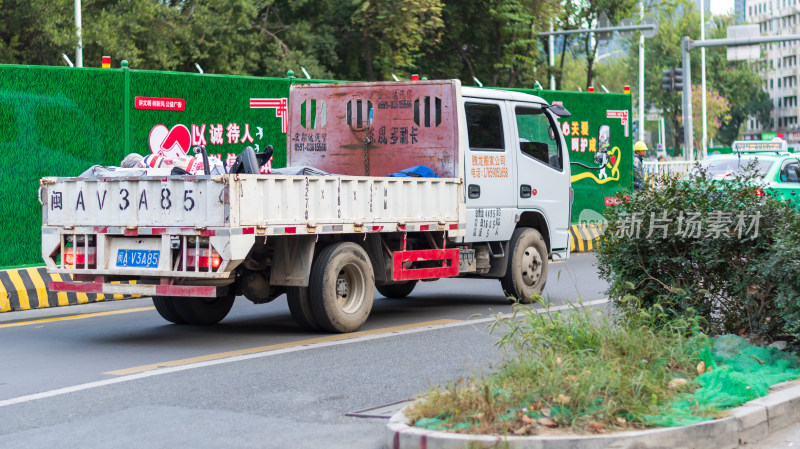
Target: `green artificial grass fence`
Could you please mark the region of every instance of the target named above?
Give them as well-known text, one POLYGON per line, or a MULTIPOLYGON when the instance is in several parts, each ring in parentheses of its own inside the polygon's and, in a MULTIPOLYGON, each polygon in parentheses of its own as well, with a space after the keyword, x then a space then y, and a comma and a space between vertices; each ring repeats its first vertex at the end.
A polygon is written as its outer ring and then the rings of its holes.
MULTIPOLYGON (((3 219, 0 229, 0 267, 14 267, 42 263, 40 247, 41 207, 36 197, 40 178, 47 176, 77 176, 92 165, 118 165, 124 156, 131 152, 150 154, 152 145, 169 144, 172 136, 184 136, 173 140, 183 146, 205 144, 209 154, 225 156, 239 154, 247 145, 262 150, 268 145, 274 146, 273 167, 284 167, 286 163, 286 136, 283 131, 283 111, 274 102, 288 97, 291 83, 326 82, 318 80, 282 79, 131 70, 0 65, 0 191, 0 213, 3 219)), ((605 200, 631 185, 632 144, 625 131, 632 136, 630 95, 521 90, 562 104, 574 114, 561 122, 571 159, 596 168, 588 169, 572 164, 575 200, 572 210, 572 222, 596 220, 605 207, 605 200), (592 161, 600 144, 600 127, 607 126, 611 149, 617 148, 621 157, 616 167, 611 162, 600 179, 599 165, 592 161)))

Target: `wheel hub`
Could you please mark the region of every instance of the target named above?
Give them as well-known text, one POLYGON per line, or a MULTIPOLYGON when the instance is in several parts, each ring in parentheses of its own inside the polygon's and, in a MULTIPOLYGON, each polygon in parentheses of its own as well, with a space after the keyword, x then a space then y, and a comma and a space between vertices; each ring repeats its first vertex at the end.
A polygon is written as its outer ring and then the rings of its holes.
POLYGON ((336 287, 337 295, 338 296, 343 299, 347 297, 349 292, 349 288, 347 280, 340 277, 337 281, 336 287))
POLYGON ((542 260, 536 248, 532 247, 528 247, 522 254, 521 261, 522 277, 525 284, 531 286, 536 284, 542 275, 542 260))

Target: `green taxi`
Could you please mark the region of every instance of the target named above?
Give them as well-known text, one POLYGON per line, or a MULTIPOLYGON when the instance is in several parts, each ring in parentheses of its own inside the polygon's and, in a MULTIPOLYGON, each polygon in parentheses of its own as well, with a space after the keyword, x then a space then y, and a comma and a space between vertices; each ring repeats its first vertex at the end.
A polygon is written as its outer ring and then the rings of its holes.
POLYGON ((732 146, 732 154, 710 156, 700 164, 713 179, 723 180, 741 171, 750 164, 754 164, 754 168, 761 178, 764 185, 763 190, 758 190, 761 194, 765 193, 784 201, 788 200, 793 202, 796 208, 800 208, 800 153, 789 153, 786 141, 735 141, 732 146))

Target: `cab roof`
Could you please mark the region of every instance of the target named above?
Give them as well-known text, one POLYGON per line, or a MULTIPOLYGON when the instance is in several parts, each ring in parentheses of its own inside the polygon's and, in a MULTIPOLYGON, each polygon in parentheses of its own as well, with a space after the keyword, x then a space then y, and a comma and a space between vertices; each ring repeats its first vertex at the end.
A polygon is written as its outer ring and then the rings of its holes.
POLYGON ((501 100, 519 101, 539 103, 545 105, 549 105, 549 103, 541 97, 520 92, 497 89, 462 86, 462 97, 483 98, 501 100))

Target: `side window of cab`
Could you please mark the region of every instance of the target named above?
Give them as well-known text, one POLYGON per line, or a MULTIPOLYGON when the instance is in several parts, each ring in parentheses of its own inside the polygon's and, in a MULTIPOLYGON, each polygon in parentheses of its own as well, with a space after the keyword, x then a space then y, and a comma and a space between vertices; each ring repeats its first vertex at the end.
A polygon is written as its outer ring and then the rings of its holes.
POLYGON ((516 122, 519 135, 519 145, 521 153, 551 167, 556 170, 562 170, 563 164, 562 154, 559 148, 559 142, 552 124, 544 109, 519 106, 515 108, 516 122))
POLYGON ((505 151, 502 119, 499 105, 495 104, 471 103, 466 103, 465 108, 467 123, 469 146, 471 150, 494 151, 505 151))

